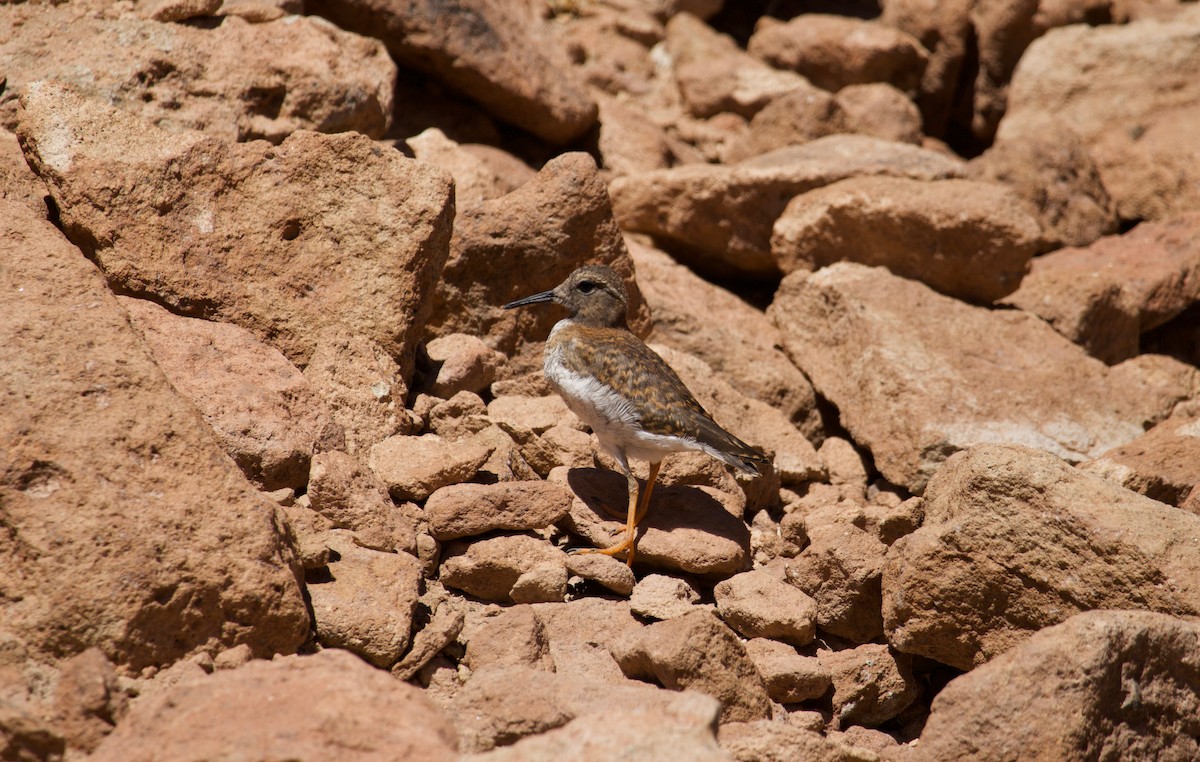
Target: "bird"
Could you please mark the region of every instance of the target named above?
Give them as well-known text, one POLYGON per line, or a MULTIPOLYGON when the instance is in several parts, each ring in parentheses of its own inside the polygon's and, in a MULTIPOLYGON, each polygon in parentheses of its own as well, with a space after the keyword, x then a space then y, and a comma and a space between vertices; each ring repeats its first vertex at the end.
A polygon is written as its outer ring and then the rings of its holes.
POLYGON ((628 294, 620 275, 605 265, 585 265, 575 270, 557 287, 504 304, 506 310, 542 303, 552 303, 566 309, 567 315, 553 326, 544 346, 543 371, 548 382, 575 415, 591 428, 601 448, 615 460, 628 481, 628 504, 624 538, 612 547, 578 549, 574 553, 626 554, 626 563, 632 568, 635 556, 637 527, 648 511, 650 497, 664 457, 674 452, 701 451, 749 475, 760 475, 760 468, 770 462, 766 454, 735 437, 715 422, 668 364, 628 329, 628 294), (642 491, 629 465, 632 459, 649 463, 646 485, 642 491))

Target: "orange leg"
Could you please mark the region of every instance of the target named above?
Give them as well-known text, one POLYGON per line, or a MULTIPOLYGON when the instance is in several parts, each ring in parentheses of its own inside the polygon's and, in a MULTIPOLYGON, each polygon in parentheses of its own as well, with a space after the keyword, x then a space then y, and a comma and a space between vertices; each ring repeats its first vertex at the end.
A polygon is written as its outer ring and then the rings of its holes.
POLYGON ((626 528, 624 539, 619 543, 608 548, 596 549, 581 549, 574 552, 581 554, 596 553, 612 556, 627 551, 627 564, 632 567, 635 555, 635 547, 637 527, 648 511, 649 499, 660 468, 660 463, 652 463, 650 469, 645 489, 641 494, 640 499, 637 479, 631 473, 627 474, 629 485, 629 502, 627 512, 626 528))

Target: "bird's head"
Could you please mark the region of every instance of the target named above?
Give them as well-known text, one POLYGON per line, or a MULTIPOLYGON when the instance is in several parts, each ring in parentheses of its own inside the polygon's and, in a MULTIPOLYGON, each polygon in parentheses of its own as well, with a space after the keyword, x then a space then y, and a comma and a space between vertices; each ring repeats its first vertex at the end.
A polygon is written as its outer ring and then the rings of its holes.
POLYGON ((564 281, 553 289, 535 294, 503 305, 507 309, 543 302, 554 302, 566 308, 572 319, 582 324, 604 327, 626 327, 628 296, 623 282, 616 272, 606 266, 588 265, 577 269, 564 281))

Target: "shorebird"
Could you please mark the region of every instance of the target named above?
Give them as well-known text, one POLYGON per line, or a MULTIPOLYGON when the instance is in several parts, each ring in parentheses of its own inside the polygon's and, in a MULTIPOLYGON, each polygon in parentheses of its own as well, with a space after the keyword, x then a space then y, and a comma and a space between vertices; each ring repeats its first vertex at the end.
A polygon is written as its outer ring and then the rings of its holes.
POLYGON ((545 344, 543 365, 546 378, 571 411, 592 429, 602 449, 612 456, 627 478, 629 499, 624 539, 612 547, 574 551, 614 556, 624 552, 631 567, 634 559, 637 527, 645 515, 662 460, 670 453, 693 450, 706 453, 745 473, 759 475, 759 466, 770 462, 765 454, 728 433, 713 420, 666 362, 630 331, 627 325, 628 294, 620 277, 609 267, 591 265, 578 268, 560 286, 505 304, 505 310, 548 301, 562 306, 569 314, 554 326, 545 344), (645 489, 641 490, 628 462, 632 459, 650 463, 645 489))

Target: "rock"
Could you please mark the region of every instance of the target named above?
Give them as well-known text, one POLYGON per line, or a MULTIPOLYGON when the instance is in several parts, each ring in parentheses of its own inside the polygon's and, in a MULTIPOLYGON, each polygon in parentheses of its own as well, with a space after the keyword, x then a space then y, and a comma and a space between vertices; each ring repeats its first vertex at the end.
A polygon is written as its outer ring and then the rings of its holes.
POLYGON ((487 410, 490 419, 507 428, 539 434, 562 422, 564 418, 569 416, 569 412, 561 397, 556 394, 551 396, 534 397, 511 395, 498 396, 489 403, 487 410))
POLYGON ((796 703, 822 697, 831 685, 829 672, 816 657, 800 656, 794 648, 786 644, 763 638, 754 638, 745 643, 746 650, 762 677, 770 699, 785 704, 796 703))
POLYGON ((435 0, 399 4, 369 0, 307 0, 306 11, 324 16, 342 28, 365 34, 379 35, 393 57, 403 66, 428 74, 479 103, 491 114, 559 146, 578 137, 596 122, 597 109, 583 88, 574 80, 565 56, 555 50, 526 7, 479 0, 464 0, 454 14, 446 15, 435 0))
POLYGON ((0 752, 10 759, 21 760, 61 759, 67 749, 65 740, 62 735, 54 730, 49 722, 35 716, 24 705, 5 700, 0 702, 0 752))
POLYGON ((718 584, 714 589, 718 615, 736 631, 747 638, 771 638, 800 646, 808 644, 815 636, 816 603, 811 598, 770 571, 759 569, 736 575, 718 584))
POLYGON ((1029 45, 1041 31, 1035 28, 1033 21, 1040 3, 1035 0, 1018 0, 1014 2, 973 4, 966 10, 972 27, 977 62, 971 83, 962 82, 960 86, 969 88, 974 91, 959 103, 955 121, 980 143, 986 144, 994 138, 997 124, 1011 103, 1011 80, 1014 69, 1029 45))
POLYGON ((720 722, 738 722, 766 718, 770 712, 770 703, 761 678, 737 636, 711 612, 701 610, 680 617, 650 625, 635 635, 617 643, 614 655, 626 675, 635 678, 656 680, 670 690, 695 690, 717 698, 722 703, 720 722))
POLYGON ((25 205, 34 216, 45 217, 48 210, 45 202, 46 188, 26 162, 16 135, 4 128, 0 128, 0 201, 18 203, 25 205))
POLYGON ((798 72, 818 87, 835 92, 849 85, 886 82, 907 93, 916 93, 929 55, 917 40, 894 27, 876 22, 826 14, 804 13, 785 23, 765 16, 760 20, 747 48, 752 55, 778 68, 798 72))
POLYGON ((837 93, 836 100, 844 115, 848 131, 896 142, 920 144, 923 138, 921 113, 908 95, 888 83, 879 82, 846 86, 837 93))
POLYGON ((932 182, 886 177, 856 177, 794 197, 775 224, 771 241, 772 255, 782 272, 817 269, 842 260, 887 267, 894 274, 922 281, 938 291, 964 300, 988 303, 1015 292, 1039 244, 1040 227, 1014 194, 996 185, 956 179, 932 182))
POLYGON ((1146 223, 1125 234, 1101 239, 1084 248, 1061 249, 1033 260, 1030 275, 1005 302, 1038 315, 1069 339, 1083 346, 1090 354, 1110 364, 1138 355, 1140 335, 1177 317, 1200 298, 1200 215, 1192 214, 1161 222, 1146 223))
POLYGON ((700 594, 693 584, 681 578, 658 574, 649 574, 636 582, 629 601, 631 611, 637 615, 657 620, 673 619, 690 613, 699 609, 700 594))
POLYGON ((498 368, 506 361, 503 355, 490 349, 478 337, 461 334, 450 334, 430 340, 425 348, 435 373, 427 389, 429 393, 447 400, 460 391, 479 393, 490 386, 495 379, 498 368))
POLYGON ((494 615, 483 620, 470 635, 463 661, 475 673, 488 667, 521 666, 534 668, 551 672, 555 671, 543 625, 530 604, 522 604, 503 609, 494 615))
POLYGON ((439 541, 484 534, 496 530, 515 530, 540 529, 557 522, 567 515, 573 497, 569 491, 560 485, 540 481, 499 483, 491 485, 460 484, 443 487, 431 494, 424 508, 431 534, 439 541))
POLYGON ((803 143, 833 134, 854 132, 849 126, 847 117, 834 94, 813 85, 800 77, 799 84, 772 99, 753 114, 745 132, 731 140, 722 156, 724 163, 734 163, 771 151, 803 143))
POLYGON ((223 0, 220 8, 217 12, 217 16, 236 16, 252 23, 263 23, 276 20, 291 15, 299 15, 303 13, 303 3, 299 0, 223 0))
POLYGON ((793 73, 774 69, 742 51, 733 39, 717 32, 691 14, 682 13, 674 16, 667 22, 665 48, 672 61, 673 72, 686 106, 694 117, 710 117, 721 112, 730 112, 750 117, 773 99, 793 89, 807 85, 805 79, 793 73))
POLYGON ((1188 759, 1200 754, 1194 727, 1200 693, 1200 628, 1195 622, 1147 612, 1123 611, 1092 611, 1074 615, 1061 624, 1041 630, 1020 645, 950 682, 936 697, 918 746, 924 759, 955 759, 984 750, 992 759, 1042 758, 1083 759, 1101 749, 1119 759, 1188 759))
POLYGON ((171 387, 93 266, 55 228, 18 201, 0 201, 0 230, 5 266, 0 273, 0 289, 11 296, 0 320, 0 341, 6 355, 0 373, 0 429, 6 432, 0 456, 0 519, 6 527, 0 565, 0 631, 10 650, 22 644, 33 659, 52 663, 96 646, 116 665, 129 671, 169 664, 192 653, 246 643, 257 656, 294 652, 306 639, 309 623, 297 577, 299 569, 275 508, 255 491, 223 452, 196 410, 171 387))
POLYGON ((393 435, 410 433, 415 424, 403 406, 408 396, 408 384, 402 369, 378 341, 343 330, 333 329, 321 335, 303 373, 310 385, 325 402, 333 419, 345 432, 347 452, 360 456, 373 445, 393 435))
MULTIPOLYGON (((438 127, 431 127, 404 141, 418 160, 439 166, 453 176, 455 181, 455 206, 460 211, 475 206, 484 201, 502 197, 533 177, 535 172, 517 158, 497 148, 481 144, 462 145, 450 139, 438 127)), ((462 337, 446 347, 447 351, 464 349, 462 337)))
POLYGON ((1200 613, 1200 557, 1194 550, 1200 539, 1200 517, 1149 499, 1072 468, 1050 454, 1010 445, 980 445, 949 460, 926 490, 924 526, 893 544, 883 577, 883 611, 888 642, 899 651, 921 655, 967 670, 1016 646, 1038 630, 1063 621, 1078 611, 1100 608, 1141 609, 1188 616, 1200 613))
POLYGON ((1007 185, 1033 209, 1041 227, 1043 246, 1049 250, 1066 246, 1086 246, 1102 236, 1116 232, 1118 221, 1112 199, 1101 181, 1099 172, 1090 152, 1076 133, 1065 124, 1049 124, 1046 130, 1018 135, 1012 139, 997 143, 967 165, 967 175, 970 179, 1007 185))
POLYGON ((833 687, 833 712, 841 727, 853 724, 876 726, 896 717, 918 697, 919 690, 912 674, 911 657, 906 654, 892 652, 885 644, 864 644, 852 649, 837 651, 819 651, 817 657, 820 666, 828 671, 833 687))
POLYGON ((411 375, 416 342, 428 311, 434 282, 447 252, 453 210, 450 179, 436 169, 380 149, 373 141, 359 134, 325 135, 297 131, 277 147, 264 142, 231 145, 197 132, 169 132, 51 83, 28 87, 22 99, 19 132, 28 161, 49 186, 66 230, 120 291, 151 297, 177 313, 238 324, 284 353, 298 367, 308 363, 324 330, 337 327, 372 339, 399 362, 403 379, 411 375))
POLYGON ((633 571, 624 563, 612 557, 597 554, 585 555, 572 554, 567 556, 566 562, 568 572, 584 579, 593 581, 620 596, 630 596, 637 581, 633 571))
MULTIPOLYGON (((54 723, 71 749, 91 753, 111 731, 118 719, 123 717, 128 707, 128 698, 121 688, 112 664, 98 648, 92 647, 62 662, 51 703, 54 723)), ((239 649, 250 650, 243 645, 239 649)))
POLYGON ((560 675, 584 678, 590 681, 626 684, 627 680, 611 654, 614 644, 632 632, 640 631, 645 626, 632 614, 630 601, 596 597, 584 597, 566 602, 554 602, 534 604, 534 609, 546 635, 555 672, 560 675))
POLYGON ((378 667, 387 668, 397 662, 409 647, 421 578, 420 566, 416 558, 406 553, 385 553, 358 547, 344 535, 336 535, 331 549, 338 554, 328 562, 329 579, 318 583, 310 580, 307 586, 316 625, 317 641, 329 648, 345 648, 378 667))
POLYGON ((842 518, 834 509, 810 513, 806 518, 805 527, 809 544, 787 567, 786 580, 815 600, 815 622, 822 630, 857 643, 862 643, 878 638, 883 632, 881 582, 887 548, 878 538, 842 518))
POLYGON ((527 604, 562 601, 566 596, 569 579, 564 559, 556 559, 538 563, 522 573, 513 584, 509 596, 514 602, 527 604))
MULTIPOLYGON (((636 559, 643 564, 692 574, 725 576, 743 569, 748 563, 749 531, 740 518, 741 506, 732 496, 711 487, 657 486, 652 493, 648 514, 640 525, 636 559)), ((605 506, 624 515, 628 504, 627 482, 623 475, 611 471, 585 468, 563 469, 551 471, 549 481, 565 482, 576 496, 563 526, 596 547, 609 547, 625 529, 625 519, 614 520, 605 506)))
POLYGON ((884 0, 879 21, 897 28, 917 39, 928 52, 928 59, 915 100, 921 112, 924 132, 928 135, 939 136, 945 135, 960 82, 969 45, 974 44, 970 16, 974 0, 955 0, 951 2, 932 2, 928 0, 884 0))
POLYGON ((1200 406, 1184 403, 1167 419, 1142 436, 1103 454, 1097 459, 1080 465, 1081 470, 1099 476, 1124 487, 1165 503, 1183 507, 1200 483, 1200 406))
POLYGON ((228 453, 247 476, 268 491, 286 487, 302 490, 307 482, 313 446, 330 417, 300 371, 277 350, 259 341, 248 331, 235 325, 177 316, 148 301, 123 297, 118 299, 155 356, 155 360, 173 386, 198 408, 228 453))
POLYGON ((481 480, 488 483, 507 482, 519 482, 540 481, 540 476, 525 459, 522 450, 513 437, 508 434, 501 426, 491 425, 473 437, 473 441, 485 445, 493 451, 478 473, 481 480))
POLYGON ((794 759, 810 760, 814 762, 878 762, 881 758, 870 751, 829 738, 818 732, 768 720, 759 720, 754 722, 728 723, 720 726, 718 738, 721 748, 739 762, 787 762, 794 759))
POLYGON ((549 161, 533 179, 507 195, 458 212, 450 254, 438 282, 435 308, 426 328, 430 337, 461 333, 477 336, 510 359, 500 375, 509 379, 541 367, 543 340, 563 314, 556 308, 504 311, 502 304, 558 285, 578 266, 589 263, 609 265, 624 278, 630 297, 629 325, 642 336, 649 327, 649 317, 633 279, 633 267, 616 224, 606 185, 598 176, 594 160, 584 153, 565 153, 549 161))
POLYGON ((818 450, 818 454, 825 465, 832 485, 839 486, 843 485, 851 487, 860 494, 865 494, 867 478, 867 467, 861 455, 850 441, 841 437, 831 436, 824 440, 818 450))
MULTIPOLYGON (((391 124, 396 68, 379 42, 341 30, 315 16, 301 16, 254 25, 235 17, 211 26, 163 23, 126 16, 108 19, 77 5, 36 9, 10 6, 3 9, 1 25, 13 31, 0 46, 0 67, 8 81, 0 102, 0 122, 11 129, 15 125, 16 97, 28 84, 41 80, 59 82, 94 100, 108 104, 172 131, 200 130, 223 142, 265 139, 277 144, 299 129, 331 133, 354 131, 381 138, 391 124)), ((81 125, 74 119, 66 120, 76 131, 81 125)))
POLYGON ((634 240, 628 240, 630 254, 637 268, 640 287, 653 317, 653 335, 655 342, 698 357, 740 392, 777 408, 807 436, 812 436, 819 426, 815 396, 807 380, 779 349, 782 339, 779 331, 768 318, 733 294, 702 279, 664 253, 634 240))
POLYGON ((675 255, 704 274, 719 276, 764 277, 779 272, 770 255, 770 229, 792 197, 845 178, 863 175, 883 175, 928 180, 958 177, 963 173, 961 162, 922 148, 861 136, 833 135, 792 147, 773 151, 732 166, 692 165, 616 178, 610 186, 614 213, 625 230, 650 234, 671 248, 675 255))
POLYGON ((428 623, 415 634, 411 648, 401 661, 391 667, 391 674, 400 680, 410 680, 438 656, 440 652, 455 641, 462 631, 465 621, 465 605, 461 598, 447 596, 433 611, 428 623))
MULTIPOLYGON (((557 590, 557 600, 561 600, 566 591, 565 555, 546 541, 525 535, 502 535, 469 543, 455 542, 446 546, 441 567, 441 579, 443 584, 484 600, 504 602, 515 600, 512 594, 515 586, 525 574, 542 565, 561 568, 561 589, 557 590)), ((522 602, 541 602, 526 599, 522 602)))
POLYGON ((598 97, 600 115, 597 145, 602 167, 614 176, 619 176, 703 161, 703 155, 694 147, 645 118, 645 112, 621 99, 611 97, 598 97))
POLYGON ((421 515, 420 510, 410 503, 396 505, 391 501, 387 489, 372 472, 351 456, 338 451, 316 453, 313 457, 307 493, 311 509, 329 520, 334 528, 351 530, 359 544, 372 549, 389 552, 416 553, 416 534, 421 515))
POLYGON ((1195 44, 1200 31, 1200 13, 1192 9, 1168 21, 1149 20, 1093 28, 1082 24, 1052 30, 1032 43, 1021 58, 1007 95, 1007 109, 996 136, 998 143, 1044 131, 1048 121, 1065 122, 1080 135, 1098 167, 1101 180, 1114 201, 1119 217, 1126 220, 1159 219, 1197 207, 1200 161, 1189 125, 1197 120, 1200 84, 1189 74, 1200 65, 1200 47, 1195 44))
POLYGON ((715 721, 720 706, 711 698, 691 691, 673 692, 629 681, 610 684, 523 667, 492 667, 478 671, 456 695, 450 708, 458 729, 460 750, 467 753, 484 751, 563 726, 577 718, 595 716, 607 719, 614 708, 656 718, 664 725, 708 729, 715 721))
POLYGON ((470 440, 451 442, 432 434, 415 437, 398 436, 388 438, 371 448, 368 459, 369 467, 386 486, 394 500, 408 500, 423 501, 438 489, 469 480, 491 455, 491 448, 470 440))
POLYGON ((841 422, 857 443, 871 450, 875 465, 888 481, 918 494, 949 454, 980 442, 1011 442, 1038 447, 1075 462, 1094 457, 1141 434, 1144 423, 1160 420, 1182 399, 1194 396, 1194 371, 1168 361, 1133 361, 1109 370, 1036 318, 1014 311, 988 311, 936 294, 919 283, 895 277, 881 269, 840 262, 808 276, 797 272, 783 281, 768 312, 785 333, 785 349, 822 395, 838 407, 841 422))
POLYGON ((328 649, 311 656, 293 656, 270 661, 255 660, 243 667, 189 680, 139 700, 119 727, 100 746, 93 758, 102 762, 120 760, 127 762, 162 759, 221 759, 247 755, 257 758, 285 758, 304 762, 334 757, 347 760, 379 760, 401 758, 450 761, 457 758, 452 727, 421 690, 395 679, 340 649, 328 649), (196 733, 196 718, 204 718, 221 732, 196 733), (345 730, 353 730, 354 746, 347 746, 345 730))

